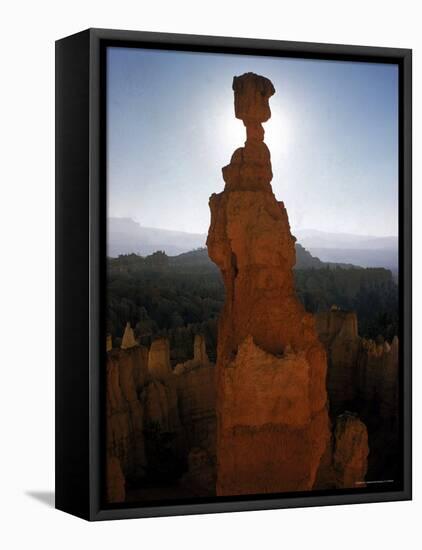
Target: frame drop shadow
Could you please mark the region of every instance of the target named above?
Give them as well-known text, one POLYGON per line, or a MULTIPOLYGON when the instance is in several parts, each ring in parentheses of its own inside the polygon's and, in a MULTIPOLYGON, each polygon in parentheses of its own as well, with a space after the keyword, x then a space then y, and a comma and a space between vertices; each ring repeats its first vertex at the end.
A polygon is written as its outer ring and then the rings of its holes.
POLYGON ((53 491, 26 491, 25 494, 30 497, 34 499, 51 508, 55 508, 55 492, 53 491))

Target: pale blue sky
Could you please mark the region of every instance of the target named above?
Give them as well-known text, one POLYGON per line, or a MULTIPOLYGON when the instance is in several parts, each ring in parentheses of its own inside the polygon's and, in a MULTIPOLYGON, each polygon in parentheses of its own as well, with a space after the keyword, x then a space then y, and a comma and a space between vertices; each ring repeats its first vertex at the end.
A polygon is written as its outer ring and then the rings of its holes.
POLYGON ((164 51, 114 47, 108 49, 107 92, 108 145, 107 149, 108 197, 108 215, 132 218, 145 226, 203 233, 207 232, 209 224, 208 196, 224 188, 221 168, 228 163, 234 150, 244 144, 245 132, 242 122, 234 118, 232 82, 233 76, 252 71, 270 78, 277 92, 270 100, 272 118, 264 125, 266 132, 265 140, 270 149, 274 175, 272 186, 277 199, 285 202, 293 232, 298 228, 379 236, 398 235, 398 69, 395 65, 164 51))

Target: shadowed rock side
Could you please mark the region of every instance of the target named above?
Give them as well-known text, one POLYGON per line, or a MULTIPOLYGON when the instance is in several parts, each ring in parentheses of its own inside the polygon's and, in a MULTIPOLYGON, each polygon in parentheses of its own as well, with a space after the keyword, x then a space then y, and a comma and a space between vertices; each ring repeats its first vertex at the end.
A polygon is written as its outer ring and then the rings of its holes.
MULTIPOLYGON (((162 338, 153 342, 149 350, 134 340, 127 349, 112 349, 107 337, 108 362, 107 367, 107 497, 109 502, 187 496, 212 496, 215 492, 216 468, 216 369, 207 356, 204 337, 196 334, 193 350, 193 358, 170 368, 168 340, 162 338), (150 487, 155 484, 157 488, 151 492, 150 487)), ((333 307, 331 311, 316 315, 318 333, 328 353, 328 391, 333 432, 319 466, 313 489, 355 488, 364 487, 365 475, 368 480, 397 479, 400 466, 397 454, 399 446, 398 431, 398 339, 394 338, 391 344, 379 338, 376 342, 359 337, 356 315, 333 307)), ((293 368, 277 371, 278 361, 255 345, 250 336, 240 346, 232 373, 232 386, 238 388, 231 396, 241 426, 258 424, 267 425, 280 418, 292 425, 305 423, 309 411, 304 372, 305 362, 296 359, 288 347, 285 353, 284 364, 293 368), (267 373, 272 375, 272 384, 286 388, 279 401, 267 393, 267 373), (255 408, 249 407, 251 379, 255 408), (268 399, 269 407, 263 405, 268 399)), ((244 428, 236 426, 233 431, 241 433, 244 428)), ((130 335, 130 326, 124 330, 130 335)))
POLYGON ((177 365, 174 370, 179 401, 179 413, 185 429, 185 436, 189 448, 201 448, 208 452, 211 458, 215 461, 215 445, 216 429, 215 414, 216 398, 215 367, 208 359, 205 349, 205 341, 203 336, 197 335, 195 339, 193 359, 185 363, 177 365))
POLYGON ((264 132, 261 123, 271 117, 268 100, 274 93, 274 87, 268 79, 250 72, 233 80, 236 117, 242 119, 247 131, 245 147, 236 150, 229 165, 223 168, 224 191, 210 197, 211 221, 207 242, 209 256, 221 270, 225 285, 226 299, 219 323, 217 358, 217 495, 228 495, 305 490, 312 489, 320 462, 330 438, 325 382, 326 374, 326 354, 317 336, 313 316, 305 312, 295 293, 292 270, 295 263, 295 241, 291 234, 286 210, 282 202, 277 202, 271 187, 272 174, 269 150, 263 142, 264 132))
POLYGON ((365 486, 364 482, 367 469, 367 457, 369 452, 368 443, 368 436, 366 427, 356 416, 346 413, 337 418, 335 433, 335 444, 333 465, 336 478, 336 486, 342 488, 353 488, 365 486))
POLYGON ((400 474, 400 463, 397 457, 399 446, 399 338, 394 337, 391 344, 381 338, 375 341, 359 337, 356 313, 346 312, 333 308, 328 312, 316 314, 316 325, 321 340, 326 348, 328 356, 328 366, 327 387, 330 400, 330 415, 334 421, 335 416, 347 410, 356 412, 368 428, 370 453, 368 459, 368 479, 398 479, 400 474))
POLYGON ((357 318, 355 313, 342 311, 334 307, 331 311, 316 314, 316 327, 321 341, 327 350, 328 358, 327 386, 330 402, 330 414, 335 416, 351 408, 356 395, 358 378, 357 366, 361 344, 358 333, 357 318))
POLYGON ((215 366, 209 361, 205 347, 205 340, 203 336, 196 334, 194 344, 194 355, 193 359, 181 364, 176 365, 174 371, 179 399, 179 410, 181 421, 185 429, 186 448, 190 449, 188 456, 188 471, 182 480, 182 484, 190 488, 192 496, 215 495, 216 435, 216 395, 215 366))
POLYGON ((131 327, 127 324, 120 349, 111 349, 109 337, 107 341, 107 459, 106 479, 108 502, 121 502, 127 500, 147 500, 161 498, 187 496, 211 496, 215 494, 215 367, 207 357, 204 337, 200 335, 195 336, 193 359, 172 369, 170 364, 169 343, 165 337, 153 342, 149 350, 135 341, 131 327), (151 491, 151 487, 159 488, 151 491))
POLYGON ((122 502, 126 499, 125 484, 125 480, 120 464, 119 460, 114 456, 110 456, 107 460, 106 472, 107 478, 106 492, 107 496, 107 502, 112 503, 117 503, 122 502))
POLYGON ((144 410, 138 398, 137 391, 137 385, 142 383, 146 378, 146 364, 143 349, 139 346, 124 350, 113 350, 108 353, 107 364, 107 456, 112 465, 111 472, 116 478, 117 461, 124 477, 131 480, 137 479, 143 476, 146 460, 143 434, 144 426, 144 410))

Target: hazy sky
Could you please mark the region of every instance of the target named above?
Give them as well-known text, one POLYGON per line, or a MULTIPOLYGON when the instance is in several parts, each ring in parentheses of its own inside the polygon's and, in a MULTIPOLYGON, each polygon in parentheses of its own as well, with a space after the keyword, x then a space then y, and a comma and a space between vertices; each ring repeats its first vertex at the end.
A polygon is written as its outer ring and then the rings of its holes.
POLYGON ((236 55, 174 52, 129 48, 108 48, 107 112, 108 116, 108 216, 130 217, 145 226, 204 233, 209 227, 209 195, 223 190, 222 167, 229 163, 233 151, 245 142, 243 122, 234 118, 232 77, 251 71, 270 78, 277 93, 270 99, 272 118, 264 124, 266 143, 270 149, 274 175, 272 186, 277 199, 285 202, 293 232, 298 228, 381 236, 398 234, 398 71, 395 65, 272 58, 236 55))

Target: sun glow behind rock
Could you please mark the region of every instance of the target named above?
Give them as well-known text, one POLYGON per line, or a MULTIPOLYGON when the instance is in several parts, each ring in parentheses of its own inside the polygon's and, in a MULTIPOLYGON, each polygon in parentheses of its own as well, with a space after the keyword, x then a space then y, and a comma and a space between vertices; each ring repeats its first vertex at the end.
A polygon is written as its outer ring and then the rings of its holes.
POLYGON ((277 157, 284 156, 288 153, 291 142, 291 126, 289 118, 285 110, 277 106, 275 107, 271 107, 272 113, 271 119, 264 124, 265 136, 264 140, 270 150, 271 156, 275 158, 277 157))
MULTIPOLYGON (((272 157, 277 158, 281 156, 285 156, 288 152, 291 141, 291 126, 288 114, 277 106, 272 109, 272 117, 263 125, 265 132, 265 136, 264 140, 268 147, 272 157)), ((231 151, 243 146, 246 140, 246 129, 241 121, 233 117, 232 113, 227 112, 226 116, 220 118, 224 125, 224 132, 220 135, 224 136, 224 145, 226 150, 231 151)))
POLYGON ((227 113, 222 119, 224 126, 224 132, 221 134, 224 135, 225 145, 226 151, 233 151, 238 148, 243 146, 246 139, 246 129, 244 126, 242 121, 233 117, 233 110, 227 109, 227 113), (231 116, 226 116, 230 113, 231 116))

